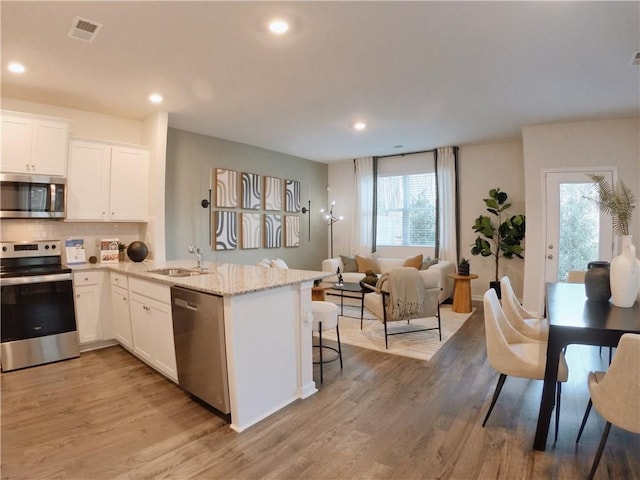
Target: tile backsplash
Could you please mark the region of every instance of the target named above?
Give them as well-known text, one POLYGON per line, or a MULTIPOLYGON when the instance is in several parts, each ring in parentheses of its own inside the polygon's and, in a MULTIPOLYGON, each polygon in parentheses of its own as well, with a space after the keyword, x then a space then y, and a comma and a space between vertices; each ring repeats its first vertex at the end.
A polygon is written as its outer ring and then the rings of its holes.
MULTIPOLYGON (((98 254, 100 238, 118 238, 120 242, 127 244, 137 240, 146 241, 146 224, 140 223, 79 223, 54 220, 39 220, 5 219, 0 224, 0 241, 26 241, 47 239, 64 241, 69 238, 80 238, 84 239, 86 254, 87 258, 98 254)), ((152 248, 149 244, 149 257, 153 258, 152 248)))

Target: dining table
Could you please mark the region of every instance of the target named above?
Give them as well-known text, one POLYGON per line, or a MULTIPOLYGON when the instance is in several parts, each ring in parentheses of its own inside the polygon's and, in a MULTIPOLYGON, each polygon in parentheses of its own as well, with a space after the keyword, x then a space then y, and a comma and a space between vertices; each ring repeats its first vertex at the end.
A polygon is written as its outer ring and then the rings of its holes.
POLYGON ((584 284, 559 283, 546 283, 546 315, 549 322, 549 336, 546 357, 546 364, 540 408, 534 442, 534 450, 545 451, 551 417, 555 402, 555 392, 560 354, 567 345, 575 344, 615 347, 624 333, 640 333, 640 304, 637 300, 630 308, 617 307, 610 301, 593 302, 586 298, 584 284))

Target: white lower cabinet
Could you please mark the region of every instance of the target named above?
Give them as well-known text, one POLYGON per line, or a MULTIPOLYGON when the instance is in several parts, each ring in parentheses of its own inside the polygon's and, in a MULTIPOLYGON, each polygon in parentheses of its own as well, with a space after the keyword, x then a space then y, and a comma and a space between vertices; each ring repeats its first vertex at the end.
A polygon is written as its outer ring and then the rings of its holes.
POLYGON ((122 273, 110 272, 112 317, 114 336, 117 341, 128 350, 133 351, 131 319, 128 284, 128 277, 122 273))
POLYGON ((177 383, 177 373, 171 310, 170 287, 165 285, 129 277, 130 304, 133 353, 142 359, 177 383))
POLYGON ((80 273, 74 273, 74 287, 76 318, 80 344, 97 341, 102 339, 101 310, 101 272, 82 272, 80 273))
POLYGON ((124 347, 131 351, 133 350, 130 307, 129 296, 128 290, 117 286, 111 285, 112 316, 114 325, 114 332, 116 340, 124 347))

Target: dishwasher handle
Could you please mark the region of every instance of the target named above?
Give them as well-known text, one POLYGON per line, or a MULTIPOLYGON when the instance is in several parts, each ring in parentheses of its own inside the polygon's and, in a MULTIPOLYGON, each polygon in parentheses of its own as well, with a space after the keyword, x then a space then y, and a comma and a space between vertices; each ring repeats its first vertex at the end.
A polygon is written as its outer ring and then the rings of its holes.
POLYGON ((195 304, 179 298, 175 298, 174 300, 174 304, 179 307, 185 308, 196 312, 199 310, 199 306, 195 304))

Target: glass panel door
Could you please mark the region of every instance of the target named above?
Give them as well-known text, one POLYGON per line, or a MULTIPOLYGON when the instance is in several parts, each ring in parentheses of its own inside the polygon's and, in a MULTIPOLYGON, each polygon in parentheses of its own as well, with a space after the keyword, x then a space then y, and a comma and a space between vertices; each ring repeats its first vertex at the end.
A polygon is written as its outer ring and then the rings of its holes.
MULTIPOLYGON (((584 197, 593 196, 593 182, 586 176, 586 172, 548 172, 546 176, 546 211, 547 225, 545 271, 545 282, 566 281, 568 272, 574 270, 586 270, 589 262, 597 260, 611 261, 613 245, 611 218, 607 215, 600 214, 597 204, 584 197)), ((614 172, 592 172, 606 175, 611 183, 614 172)))

